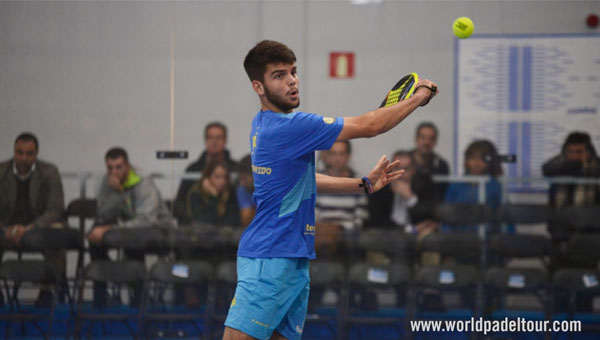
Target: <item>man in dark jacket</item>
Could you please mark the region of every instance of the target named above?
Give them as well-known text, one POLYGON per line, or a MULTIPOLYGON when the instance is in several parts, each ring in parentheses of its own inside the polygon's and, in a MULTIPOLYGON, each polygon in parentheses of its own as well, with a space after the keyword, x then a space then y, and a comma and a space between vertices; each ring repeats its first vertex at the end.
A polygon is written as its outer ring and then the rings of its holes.
MULTIPOLYGON (((542 171, 545 177, 600 177, 600 159, 597 155, 589 134, 582 132, 572 132, 568 136, 562 148, 561 154, 557 155, 543 164, 542 171)), ((574 205, 587 205, 600 204, 600 191, 598 185, 557 184, 559 185, 552 185, 550 191, 550 204, 555 208, 574 205)))
MULTIPOLYGON (((211 122, 205 126, 204 133, 205 149, 200 156, 198 160, 191 164, 186 169, 186 173, 201 174, 207 164, 212 161, 224 160, 228 165, 230 170, 235 169, 236 162, 231 159, 229 151, 226 149, 227 137, 227 127, 223 124, 219 122, 211 122)), ((183 179, 180 184, 174 204, 174 214, 180 224, 190 223, 186 213, 186 199, 189 191, 197 180, 191 179, 183 179)))
MULTIPOLYGON (((431 122, 422 122, 417 127, 415 135, 415 148, 410 152, 414 162, 414 166, 418 175, 420 176, 424 175, 430 177, 436 175, 447 175, 450 173, 448 163, 441 156, 434 152, 435 147, 437 143, 439 133, 437 127, 431 122)), ((438 183, 435 187, 435 199, 439 202, 443 200, 445 195, 445 191, 447 186, 445 183, 438 183)))
POLYGON ((435 203, 434 184, 430 176, 416 171, 413 159, 410 152, 399 150, 394 153, 393 161, 400 161, 398 168, 403 168, 405 172, 401 179, 393 183, 376 193, 372 194, 369 198, 369 226, 374 227, 402 227, 407 233, 415 233, 430 232, 430 230, 420 230, 425 227, 414 223, 432 219, 431 212, 435 203))
MULTIPOLYGON (((39 147, 38 140, 33 134, 25 132, 21 134, 16 138, 14 146, 14 155, 12 159, 0 163, 0 226, 5 235, 6 241, 10 244, 18 245, 26 232, 33 228, 64 227, 64 196, 62 183, 57 167, 52 164, 38 159, 39 147)), ((64 270, 65 255, 54 252, 45 254, 47 260, 53 263, 60 270, 64 270)), ((47 305, 53 297, 49 291, 42 289, 38 298, 38 304, 47 305)))

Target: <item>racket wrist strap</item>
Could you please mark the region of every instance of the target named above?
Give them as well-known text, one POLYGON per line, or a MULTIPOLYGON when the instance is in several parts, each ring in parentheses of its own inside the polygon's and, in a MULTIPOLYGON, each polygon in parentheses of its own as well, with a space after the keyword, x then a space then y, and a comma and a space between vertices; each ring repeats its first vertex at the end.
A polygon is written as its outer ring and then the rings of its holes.
POLYGON ((372 194, 373 192, 373 188, 370 180, 366 176, 361 178, 362 182, 359 186, 364 188, 365 194, 372 194))
POLYGON ((426 85, 420 85, 416 87, 413 93, 416 93, 419 88, 423 87, 429 90, 430 90, 430 94, 426 101, 421 104, 420 106, 424 106, 427 105, 432 98, 436 93, 437 91, 437 87, 435 86, 430 87, 426 85))

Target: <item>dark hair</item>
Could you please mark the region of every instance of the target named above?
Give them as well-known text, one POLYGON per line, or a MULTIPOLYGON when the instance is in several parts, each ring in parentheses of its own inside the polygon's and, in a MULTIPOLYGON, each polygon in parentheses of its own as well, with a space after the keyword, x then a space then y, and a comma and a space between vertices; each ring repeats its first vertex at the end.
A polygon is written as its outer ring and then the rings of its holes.
POLYGON ((348 140, 341 140, 339 141, 334 142, 337 143, 342 143, 346 145, 347 149, 347 153, 351 156, 352 150, 351 142, 348 140))
POLYGON ((223 123, 216 121, 215 122, 211 122, 206 125, 204 131, 204 139, 206 139, 208 134, 209 129, 216 127, 221 129, 224 133, 226 139, 227 137, 227 128, 223 123))
POLYGON ((268 64, 279 63, 293 64, 296 60, 294 52, 285 45, 279 42, 268 40, 263 40, 249 51, 244 60, 244 68, 248 76, 251 81, 257 80, 258 81, 264 82, 264 75, 268 64))
POLYGON ((411 158, 411 162, 413 158, 411 152, 406 150, 398 150, 394 152, 392 159, 394 159, 398 157, 407 157, 411 158))
POLYGON ((392 157, 392 161, 393 161, 397 158, 402 157, 408 157, 410 160, 411 164, 411 168, 413 168, 415 167, 415 163, 413 155, 410 151, 404 150, 398 150, 396 151, 395 151, 392 157))
POLYGON ((468 174, 469 172, 467 166, 467 159, 475 157, 480 157, 486 162, 487 166, 486 170, 486 174, 496 177, 502 175, 503 171, 501 165, 499 161, 498 153, 496 148, 492 142, 488 140, 476 140, 469 145, 465 151, 464 158, 464 163, 465 173, 468 174))
POLYGON ((418 125, 416 129, 415 138, 417 138, 422 128, 431 128, 434 132, 437 140, 438 134, 438 129, 434 123, 432 122, 426 121, 428 122, 423 122, 418 125))
POLYGON ((248 154, 247 155, 240 159, 240 160, 237 164, 237 172, 240 174, 252 174, 252 163, 251 156, 252 155, 248 154))
POLYGON ((128 158, 127 152, 122 148, 120 147, 113 147, 106 152, 105 156, 105 160, 111 159, 124 158, 124 159, 127 164, 129 163, 128 158))
POLYGON ((29 132, 24 132, 17 136, 17 137, 15 140, 15 145, 16 145, 18 141, 29 142, 33 141, 34 142, 36 151, 39 151, 39 145, 37 137, 33 134, 29 132))
POLYGON ((577 144, 584 144, 587 150, 592 158, 596 157, 596 152, 594 147, 591 141, 590 135, 585 132, 576 131, 570 133, 567 137, 563 145, 562 149, 562 153, 565 154, 568 145, 577 144))

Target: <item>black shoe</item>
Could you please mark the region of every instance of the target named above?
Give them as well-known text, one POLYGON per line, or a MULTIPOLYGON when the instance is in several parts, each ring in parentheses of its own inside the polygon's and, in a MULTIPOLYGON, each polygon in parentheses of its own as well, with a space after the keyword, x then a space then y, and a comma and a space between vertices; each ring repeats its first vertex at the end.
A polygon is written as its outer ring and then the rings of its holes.
POLYGON ((53 305, 54 299, 54 295, 51 291, 45 290, 40 290, 38 297, 35 303, 35 307, 42 308, 49 308, 53 305))

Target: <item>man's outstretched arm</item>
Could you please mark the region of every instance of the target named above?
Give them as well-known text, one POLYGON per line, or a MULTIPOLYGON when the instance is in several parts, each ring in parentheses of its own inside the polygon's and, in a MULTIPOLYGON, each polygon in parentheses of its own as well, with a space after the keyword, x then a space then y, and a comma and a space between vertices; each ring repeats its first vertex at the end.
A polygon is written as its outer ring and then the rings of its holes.
MULTIPOLYGON (((383 133, 393 128, 408 116, 423 103, 427 101, 431 94, 431 91, 425 87, 421 87, 409 98, 391 106, 377 109, 355 117, 344 117, 344 125, 342 130, 337 139, 338 141, 366 137, 373 137, 383 133)), ((423 85, 430 87, 438 85, 426 79, 420 79, 416 87, 423 85)), ((440 91, 437 91, 434 96, 440 91)))
MULTIPOLYGON (((362 193, 365 191, 364 187, 360 186, 363 183, 361 178, 355 178, 335 177, 317 173, 316 175, 317 189, 318 193, 349 194, 355 194, 362 193)), ((388 184, 401 177, 405 170, 400 170, 392 171, 392 169, 398 165, 398 161, 390 163, 386 156, 382 156, 378 162, 368 175, 366 176, 372 185, 372 191, 374 192, 379 190, 388 184)))

